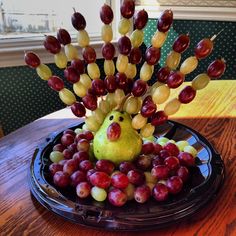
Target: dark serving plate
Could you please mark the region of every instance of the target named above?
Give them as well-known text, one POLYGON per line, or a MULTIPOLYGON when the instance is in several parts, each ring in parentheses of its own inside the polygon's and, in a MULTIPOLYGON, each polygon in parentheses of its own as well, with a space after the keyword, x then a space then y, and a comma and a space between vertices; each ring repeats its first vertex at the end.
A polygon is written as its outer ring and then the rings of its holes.
MULTIPOLYGON (((49 155, 52 150, 53 145, 59 141, 63 131, 54 133, 41 145, 36 150, 31 162, 29 174, 29 182, 31 191, 34 196, 44 207, 66 219, 79 224, 92 227, 109 230, 126 231, 133 231, 146 230, 164 227, 183 219, 195 213, 206 204, 211 199, 216 196, 218 191, 223 184, 224 176, 224 164, 219 154, 213 148, 209 142, 199 133, 188 127, 176 122, 168 121, 163 127, 155 129, 155 137, 165 136, 176 141, 181 140, 186 140, 198 150, 197 166, 191 169, 191 177, 180 194, 171 197, 165 202, 159 203, 152 199, 144 204, 140 204, 133 201, 128 202, 122 207, 115 207, 111 205, 106 201, 102 203, 95 201, 91 198, 84 200, 77 199, 74 189, 63 190, 54 186, 48 170, 50 164, 49 155)), ((82 126, 82 122, 76 126, 68 128, 74 129, 82 126)))

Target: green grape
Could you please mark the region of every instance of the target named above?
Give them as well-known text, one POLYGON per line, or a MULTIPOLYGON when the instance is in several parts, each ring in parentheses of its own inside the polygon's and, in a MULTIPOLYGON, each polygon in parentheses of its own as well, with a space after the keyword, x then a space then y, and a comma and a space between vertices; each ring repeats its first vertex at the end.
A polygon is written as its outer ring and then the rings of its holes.
POLYGON ((206 87, 210 81, 210 77, 205 73, 201 73, 203 74, 200 74, 194 78, 192 82, 192 86, 194 90, 200 90, 206 87))
POLYGON ((196 69, 198 65, 198 61, 196 57, 194 56, 190 56, 192 57, 188 57, 181 65, 180 68, 180 72, 185 75, 190 73, 196 69))
POLYGON ((99 79, 100 77, 100 70, 97 64, 95 63, 90 63, 87 65, 87 69, 88 75, 91 77, 89 78, 95 79, 99 79))
POLYGON ((100 126, 98 122, 97 122, 95 117, 91 116, 85 118, 85 122, 87 129, 93 132, 96 132, 99 128, 100 126))
POLYGON ((151 172, 149 172, 145 171, 144 173, 146 181, 146 183, 151 183, 156 184, 157 180, 157 178, 152 175, 151 172))
POLYGON ((147 142, 145 141, 149 142, 152 141, 150 142, 155 142, 155 136, 151 135, 153 136, 151 136, 144 138, 143 137, 143 142, 147 142))
POLYGON ((126 34, 131 30, 131 26, 132 26, 130 19, 122 18, 119 23, 118 27, 118 31, 121 35, 125 35, 126 34))
POLYGON ((102 112, 106 115, 108 112, 109 114, 110 109, 110 105, 107 100, 100 100, 99 102, 99 106, 98 104, 99 110, 100 108, 102 112))
POLYGON ((166 64, 171 70, 175 70, 178 66, 180 62, 181 58, 181 54, 177 52, 173 51, 171 51, 167 56, 166 60, 166 64))
POLYGON ((159 104, 161 104, 165 102, 168 98, 170 94, 170 88, 168 86, 164 85, 157 87, 154 91, 152 95, 152 100, 153 98, 154 103, 159 104))
POLYGON ((137 29, 133 31, 130 37, 131 42, 132 46, 133 47, 137 47, 141 46, 142 42, 143 44, 144 34, 142 30, 140 30, 137 29))
POLYGON ((168 33, 166 31, 165 33, 158 31, 156 31, 156 32, 153 36, 151 40, 152 46, 157 48, 161 48, 163 45, 167 37, 168 33))
POLYGON ((190 146, 185 146, 183 151, 186 152, 190 153, 193 157, 196 157, 198 152, 197 151, 194 147, 189 145, 190 146))
POLYGON ((124 104, 123 109, 125 111, 129 114, 134 114, 138 113, 136 112, 138 108, 138 98, 136 97, 131 96, 127 98, 124 104))
POLYGON ((78 81, 82 83, 80 84, 83 84, 86 89, 91 88, 92 84, 92 82, 90 78, 87 74, 83 73, 85 74, 81 74, 80 77, 80 81, 78 81))
POLYGON ((39 77, 44 80, 48 80, 52 75, 52 73, 50 69, 47 65, 43 64, 40 64, 36 69, 36 71, 39 77))
POLYGON ((59 96, 62 102, 69 106, 76 102, 76 98, 74 94, 69 90, 65 88, 63 88, 63 89, 59 91, 59 96))
POLYGON ((62 160, 64 159, 64 157, 63 153, 62 153, 58 151, 53 151, 51 152, 49 157, 52 162, 57 163, 62 160))
POLYGON ((172 143, 175 144, 176 143, 175 140, 172 139, 168 141, 168 143, 172 143))
POLYGON ((135 188, 133 184, 129 183, 127 187, 124 189, 123 188, 123 192, 127 195, 127 200, 131 200, 134 199, 134 194, 135 188))
POLYGON ((141 136, 145 138, 148 137, 152 136, 155 130, 155 127, 149 123, 145 124, 141 129, 140 132, 141 136))
POLYGON ((107 197, 107 192, 105 191, 106 190, 95 186, 91 188, 91 195, 96 201, 100 202, 104 201, 107 197))
POLYGON ((176 98, 174 99, 173 99, 166 104, 164 108, 164 113, 168 116, 175 114, 179 109, 181 105, 181 102, 176 98))
POLYGON ((103 41, 107 43, 111 41, 113 37, 113 33, 111 25, 107 25, 105 23, 102 27, 101 33, 102 39, 103 41))
POLYGON ((158 81, 154 83, 151 87, 151 94, 152 96, 156 88, 161 86, 165 84, 158 81))
POLYGON ((77 128, 73 131, 77 134, 79 134, 83 132, 83 129, 79 128, 77 128))
POLYGON ((163 142, 158 142, 158 145, 159 143, 162 147, 167 143, 163 142))
POLYGON ((147 118, 143 117, 139 112, 134 118, 133 116, 132 123, 132 127, 135 129, 140 129, 145 126, 145 125, 147 122, 147 118))
POLYGON ((57 67, 61 69, 65 68, 67 65, 67 58, 64 52, 62 51, 54 55, 54 60, 57 67))
POLYGON ((162 143, 166 144, 169 140, 168 138, 164 137, 160 137, 157 139, 157 143, 160 143, 158 144, 162 143))
POLYGON ((183 151, 186 146, 189 146, 189 143, 187 141, 183 140, 181 141, 176 142, 176 144, 180 151, 183 151))
POLYGON ((86 124, 87 123, 83 124, 82 129, 84 131, 88 131, 89 130, 86 124))
POLYGON ((140 79, 144 81, 146 81, 150 80, 153 73, 154 67, 153 65, 149 65, 146 61, 142 66, 140 72, 140 79))
POLYGON ((106 97, 106 101, 107 101, 109 105, 111 110, 117 106, 117 104, 115 100, 115 93, 108 93, 106 97))
POLYGON ((123 73, 125 73, 126 70, 128 65, 128 61, 129 61, 127 56, 120 54, 119 53, 116 63, 116 67, 118 71, 118 72, 123 73))
POLYGON ((120 104, 124 98, 125 96, 125 94, 123 90, 121 89, 116 89, 114 95, 115 93, 115 97, 114 97, 116 104, 120 104))
POLYGON ((105 74, 109 76, 110 75, 114 75, 115 71, 115 66, 113 60, 105 60, 104 63, 104 70, 105 74))
POLYGON ((66 56, 68 59, 70 61, 74 59, 77 59, 78 57, 78 51, 76 47, 71 44, 66 44, 64 48, 65 48, 65 52, 66 56))
POLYGON ((86 30, 79 30, 77 34, 77 41, 79 46, 81 47, 85 47, 89 45, 90 41, 89 35, 88 34, 86 30))
POLYGON ((79 81, 73 84, 73 90, 77 96, 82 97, 84 97, 87 93, 87 88, 84 86, 85 85, 80 82, 82 81, 79 81))
POLYGON ((138 106, 136 111, 135 114, 139 112, 141 110, 142 104, 143 102, 142 97, 138 97, 138 106))
POLYGON ((97 123, 101 125, 102 124, 105 117, 104 114, 101 109, 97 108, 96 110, 92 111, 92 116, 95 117, 95 118, 97 122, 97 123))
POLYGON ((135 64, 128 63, 128 65, 126 69, 125 73, 127 77, 127 78, 132 79, 136 76, 137 72, 137 69, 135 64))

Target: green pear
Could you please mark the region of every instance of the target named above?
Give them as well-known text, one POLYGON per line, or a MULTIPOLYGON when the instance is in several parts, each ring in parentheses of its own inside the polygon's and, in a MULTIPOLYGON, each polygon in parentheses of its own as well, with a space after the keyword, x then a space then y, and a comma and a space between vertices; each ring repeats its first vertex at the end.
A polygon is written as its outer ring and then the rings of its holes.
POLYGON ((136 130, 132 127, 131 123, 131 119, 130 115, 124 112, 114 111, 108 113, 104 121, 99 130, 95 134, 93 142, 94 154, 97 159, 104 159, 109 160, 117 164, 118 164, 124 161, 132 161, 140 154, 142 146, 142 140, 140 136, 136 130))

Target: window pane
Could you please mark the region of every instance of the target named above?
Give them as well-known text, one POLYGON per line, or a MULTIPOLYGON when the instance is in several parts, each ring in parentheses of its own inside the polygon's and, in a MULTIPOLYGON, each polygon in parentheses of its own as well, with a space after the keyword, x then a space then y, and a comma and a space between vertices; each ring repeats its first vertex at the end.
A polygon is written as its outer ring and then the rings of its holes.
POLYGON ((55 0, 8 0, 0 0, 0 38, 12 38, 22 36, 36 35, 51 32, 55 32, 59 27, 64 28, 72 32, 76 32, 71 23, 71 16, 73 13, 73 7, 84 15, 87 23, 86 29, 91 36, 96 36, 100 35, 100 31, 102 24, 99 15, 100 8, 104 4, 105 0, 98 0, 94 1, 84 0, 69 0, 65 1, 55 0))

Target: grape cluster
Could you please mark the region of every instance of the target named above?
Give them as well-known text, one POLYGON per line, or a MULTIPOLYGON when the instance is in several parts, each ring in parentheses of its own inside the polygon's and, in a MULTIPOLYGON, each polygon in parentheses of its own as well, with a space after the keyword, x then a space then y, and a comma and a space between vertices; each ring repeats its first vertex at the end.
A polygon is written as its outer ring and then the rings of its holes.
POLYGON ((84 131, 79 128, 75 130, 68 129, 64 131, 58 143, 54 145, 53 150, 50 154, 51 163, 49 169, 54 185, 60 188, 73 187, 78 197, 82 199, 90 197, 97 201, 103 201, 107 199, 113 206, 123 206, 127 201, 134 200, 139 203, 143 203, 147 201, 152 197, 158 202, 167 200, 170 195, 178 194, 182 189, 185 183, 188 182, 191 173, 189 169, 195 166, 195 159, 197 152, 195 148, 189 145, 188 141, 176 141, 161 137, 153 141, 144 141, 141 152, 134 162, 123 161, 117 166, 112 162, 108 160, 91 161, 94 159, 92 150, 93 140, 93 133, 89 131, 84 131))

